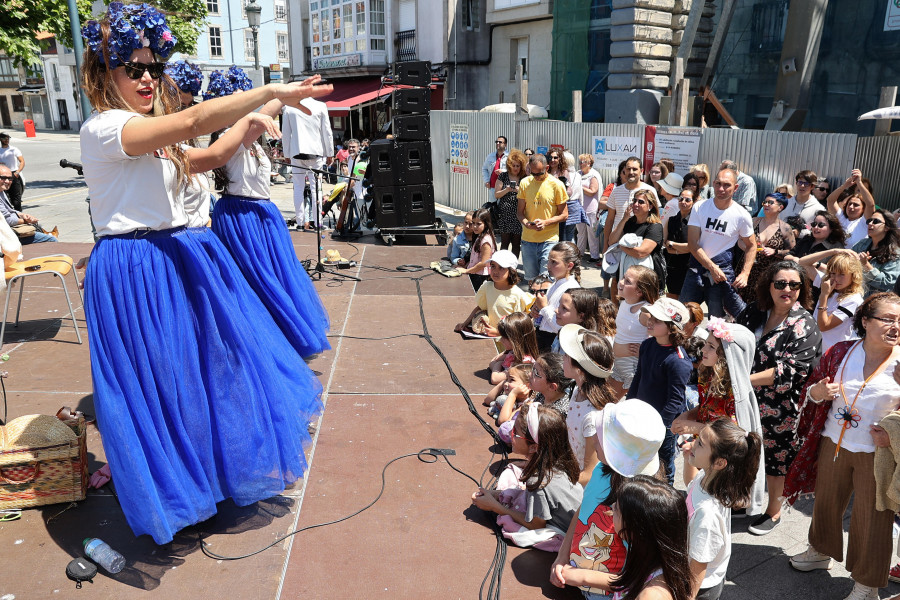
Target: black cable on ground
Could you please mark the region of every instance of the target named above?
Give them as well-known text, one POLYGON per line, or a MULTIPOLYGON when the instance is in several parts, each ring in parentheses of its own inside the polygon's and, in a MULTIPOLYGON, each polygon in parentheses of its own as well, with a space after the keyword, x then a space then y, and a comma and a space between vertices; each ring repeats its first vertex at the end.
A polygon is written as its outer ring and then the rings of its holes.
POLYGON ((300 528, 280 537, 268 545, 252 552, 237 556, 230 556, 220 555, 211 551, 198 530, 198 538, 203 554, 213 559, 231 561, 245 559, 261 553, 291 537, 302 532, 339 523, 350 519, 369 509, 380 500, 386 488, 386 470, 392 464, 402 459, 415 456, 422 462, 430 464, 437 463, 439 456, 443 458, 450 468, 468 478, 477 485, 478 483, 473 477, 455 467, 447 458, 447 454, 456 454, 452 449, 425 448, 417 452, 397 456, 385 464, 381 473, 381 489, 375 498, 365 506, 350 514, 334 520, 315 524, 300 528))

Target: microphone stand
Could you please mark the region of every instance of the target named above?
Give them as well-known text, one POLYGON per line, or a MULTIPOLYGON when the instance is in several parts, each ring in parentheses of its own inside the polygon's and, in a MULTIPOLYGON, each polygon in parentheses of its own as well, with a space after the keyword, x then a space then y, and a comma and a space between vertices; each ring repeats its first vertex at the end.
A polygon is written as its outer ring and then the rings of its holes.
POLYGON ((356 281, 361 281, 361 279, 353 275, 341 273, 327 268, 322 261, 322 242, 323 236, 321 230, 321 201, 319 192, 320 178, 321 174, 329 174, 329 172, 320 169, 291 165, 295 168, 304 170, 312 173, 314 177, 313 194, 316 207, 315 213, 316 215, 316 240, 317 258, 315 267, 310 267, 307 271, 311 278, 321 280, 324 273, 356 281))

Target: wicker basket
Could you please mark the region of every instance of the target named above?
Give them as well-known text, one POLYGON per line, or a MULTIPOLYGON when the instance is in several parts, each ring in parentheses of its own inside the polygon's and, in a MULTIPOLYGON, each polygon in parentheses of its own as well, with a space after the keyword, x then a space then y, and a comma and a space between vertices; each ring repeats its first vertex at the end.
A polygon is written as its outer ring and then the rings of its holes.
POLYGON ((4 427, 0 427, 0 509, 11 508, 25 508, 49 504, 81 500, 85 498, 88 480, 87 466, 85 424, 83 416, 66 424, 56 417, 47 415, 27 415, 12 420, 4 427))

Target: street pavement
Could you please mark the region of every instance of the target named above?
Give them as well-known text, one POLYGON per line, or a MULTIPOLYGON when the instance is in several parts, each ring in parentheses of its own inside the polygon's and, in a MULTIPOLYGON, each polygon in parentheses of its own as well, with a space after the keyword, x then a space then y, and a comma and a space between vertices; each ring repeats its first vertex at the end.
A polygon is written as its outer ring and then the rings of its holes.
MULTIPOLYGON (((804 498, 783 515, 782 523, 769 536, 759 537, 746 533, 751 519, 732 519, 733 553, 728 571, 727 582, 722 598, 728 600, 770 599, 775 600, 841 600, 850 592, 852 585, 849 575, 839 562, 832 570, 809 573, 798 573, 788 565, 788 556, 804 551, 813 501, 804 498)), ((59 227, 61 242, 92 242, 93 238, 86 204, 87 190, 83 179, 74 170, 59 168, 60 158, 80 163, 80 152, 77 133, 40 131, 35 138, 26 138, 21 132, 9 131, 12 136, 11 144, 23 151, 26 162, 24 173, 27 187, 23 200, 23 210, 38 217, 45 228, 59 227)), ((284 183, 280 176, 271 189, 272 198, 286 218, 293 216, 292 184, 284 183)), ((438 205, 437 213, 449 226, 463 219, 464 212, 438 205)), ((592 267, 583 269, 582 284, 586 287, 600 287, 602 283, 599 270, 592 267)), ((900 593, 900 584, 892 584, 882 591, 881 598, 889 598, 900 593)), ((845 539, 849 524, 849 516, 844 523, 845 539)), ((675 486, 682 489, 680 472, 675 486)))

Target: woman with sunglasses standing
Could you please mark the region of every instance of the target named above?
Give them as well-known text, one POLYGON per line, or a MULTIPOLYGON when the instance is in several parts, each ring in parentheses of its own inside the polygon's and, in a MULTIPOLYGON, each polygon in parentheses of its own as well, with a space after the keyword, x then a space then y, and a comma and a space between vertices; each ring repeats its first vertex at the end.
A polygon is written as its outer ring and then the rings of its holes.
POLYGON ((804 269, 792 261, 783 261, 770 266, 758 281, 756 301, 748 305, 738 318, 738 322, 754 332, 757 339, 756 352, 750 378, 758 403, 763 434, 766 481, 769 496, 766 512, 756 517, 748 530, 755 535, 767 535, 781 522, 781 508, 785 477, 797 451, 798 445, 794 435, 801 402, 801 389, 821 356, 821 334, 815 320, 809 312, 812 307, 810 285, 804 269))
POLYGON ((688 244, 688 224, 697 194, 696 187, 683 189, 678 198, 679 213, 669 218, 665 233, 666 237, 664 244, 667 269, 666 274, 666 281, 667 297, 678 300, 688 268, 688 262, 691 256, 688 244))
POLYGON ((831 568, 834 560, 841 561, 844 557, 843 523, 851 494, 853 498, 845 565, 854 582, 854 588, 844 600, 878 600, 878 588, 887 586, 892 554, 892 524, 897 507, 884 488, 876 484, 876 471, 889 481, 893 470, 890 466, 885 473, 876 460, 876 448, 886 448, 890 456, 891 437, 879 423, 896 408, 900 390, 895 374, 900 358, 900 298, 892 293, 878 293, 869 297, 856 312, 853 325, 861 340, 839 342, 828 349, 803 390, 805 401, 797 433, 802 443, 788 475, 784 493, 792 504, 801 494, 815 493, 815 498, 806 551, 790 558, 791 567, 804 572, 831 568))
POLYGON ((278 494, 306 470, 302 444, 309 441, 308 419, 320 410, 320 384, 281 332, 218 238, 209 228, 189 228, 182 193, 190 181, 191 165, 184 141, 228 126, 276 97, 293 105, 304 97, 327 94, 332 86, 316 86, 317 77, 300 84, 275 84, 177 111, 174 94, 163 93, 161 78, 174 88, 159 59, 169 56, 176 43, 163 14, 147 4, 124 5, 114 1, 100 21, 89 21, 81 32, 87 41, 82 70, 83 87, 96 111, 81 127, 81 154, 91 199, 91 218, 98 234, 85 279, 85 302, 97 420, 123 512, 135 535, 150 534, 158 545, 170 542, 177 531, 216 515, 216 503, 230 497, 241 507, 278 494))
POLYGON ((852 251, 859 259, 863 269, 867 297, 877 292, 893 291, 900 275, 900 231, 892 214, 884 209, 878 208, 866 221, 868 237, 858 242, 853 246, 852 251))

